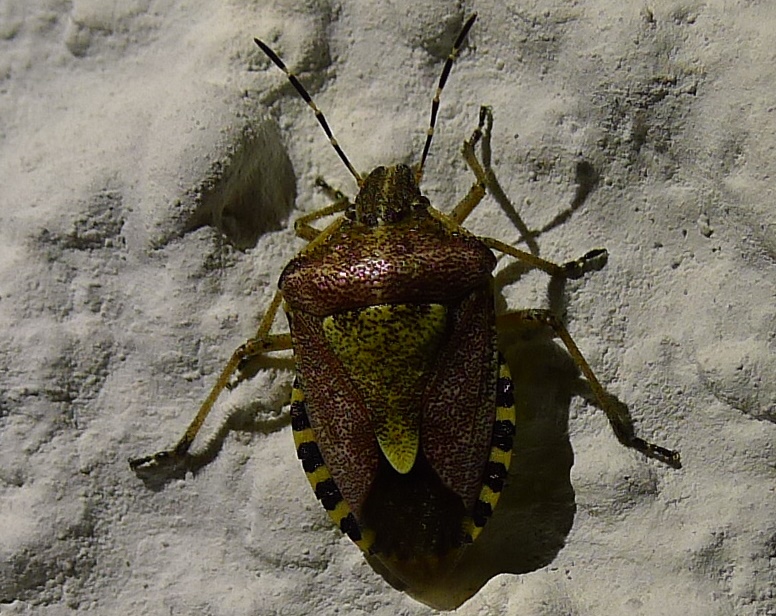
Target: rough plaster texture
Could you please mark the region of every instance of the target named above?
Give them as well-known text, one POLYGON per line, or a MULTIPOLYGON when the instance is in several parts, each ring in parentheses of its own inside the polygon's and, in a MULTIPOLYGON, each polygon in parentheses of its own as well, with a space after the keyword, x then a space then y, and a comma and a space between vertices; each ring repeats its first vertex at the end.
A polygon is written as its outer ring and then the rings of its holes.
MULTIPOLYGON (((483 103, 494 109, 493 162, 501 183, 530 230, 551 227, 536 239, 542 256, 562 262, 602 245, 612 253, 606 268, 557 292, 543 275, 528 274, 503 289, 503 306, 549 306, 564 312, 570 330, 607 387, 628 404, 643 436, 682 451, 684 468, 678 472, 619 446, 600 411, 577 396, 578 376, 566 353, 548 339, 516 337, 503 341, 519 385, 518 459, 504 501, 482 540, 489 565, 477 570, 484 587, 459 609, 459 614, 755 616, 776 615, 776 341, 776 221, 773 186, 776 175, 776 10, 771 2, 734 1, 621 3, 613 0, 478 2, 171 0, 4 0, 0 13, 0 615, 118 614, 185 615, 429 614, 434 611, 390 587, 332 525, 316 501, 295 457, 285 408, 291 375, 287 359, 272 362, 222 400, 208 429, 211 456, 199 472, 159 485, 145 485, 127 469, 126 459, 174 443, 232 350, 252 333, 284 264, 301 246, 286 222, 326 203, 312 185, 318 174, 353 195, 354 185, 304 103, 251 41, 256 35, 271 43, 308 86, 357 168, 417 160, 440 67, 463 20, 474 10, 480 15, 446 89, 423 189, 441 210, 452 206, 473 180, 458 153, 483 103), (594 190, 576 207, 574 195, 585 176, 595 179, 594 190)), ((469 227, 480 234, 518 243, 518 227, 491 198, 471 218, 469 227)))

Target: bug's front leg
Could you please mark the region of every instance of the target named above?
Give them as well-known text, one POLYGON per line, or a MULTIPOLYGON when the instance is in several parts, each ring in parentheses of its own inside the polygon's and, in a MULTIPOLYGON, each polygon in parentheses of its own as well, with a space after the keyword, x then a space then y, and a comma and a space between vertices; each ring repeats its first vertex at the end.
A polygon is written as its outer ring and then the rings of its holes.
MULTIPOLYGON (((469 139, 464 142, 462 154, 475 176, 475 181, 467 194, 449 215, 456 223, 461 224, 482 200, 487 189, 500 203, 509 202, 490 167, 491 155, 490 140, 493 121, 492 110, 484 105, 480 110, 478 125, 469 139), (477 158, 476 149, 477 144, 481 144, 482 162, 477 158)), ((591 271, 600 270, 606 263, 609 253, 604 249, 594 249, 579 258, 561 265, 542 259, 532 252, 527 252, 495 239, 480 237, 481 241, 494 250, 510 255, 529 267, 541 270, 552 276, 569 279, 576 279, 591 271)), ((520 220, 514 220, 518 223, 518 229, 532 250, 535 243, 534 237, 520 220)))
POLYGON ((681 468, 680 453, 655 444, 636 436, 635 429, 626 405, 605 390, 559 317, 549 310, 543 309, 528 309, 508 312, 497 317, 497 328, 551 328, 555 336, 563 342, 572 358, 584 375, 600 407, 604 411, 617 438, 624 445, 637 450, 649 457, 657 459, 675 468, 681 468))
POLYGON ((462 155, 477 179, 468 194, 454 210, 451 217, 460 224, 464 221, 479 202, 477 195, 481 192, 479 187, 486 189, 500 206, 520 234, 521 240, 525 242, 530 253, 538 255, 539 249, 536 239, 540 232, 531 230, 522 218, 501 186, 496 175, 491 166, 491 137, 493 122, 492 108, 483 105, 480 109, 478 125, 469 139, 465 141, 462 150, 462 155), (481 161, 476 156, 476 145, 480 145, 481 161))
POLYGON ((304 215, 297 219, 294 224, 294 229, 297 236, 310 242, 320 237, 324 232, 310 224, 327 216, 340 213, 346 210, 351 204, 350 199, 342 192, 330 186, 326 181, 321 178, 316 178, 316 186, 334 201, 325 207, 304 215))
POLYGON ((189 451, 206 418, 223 390, 229 387, 235 374, 239 373, 241 367, 251 360, 270 352, 291 349, 291 334, 268 334, 283 298, 278 290, 264 315, 255 336, 236 349, 195 416, 178 442, 173 448, 142 457, 129 459, 130 468, 136 472, 142 473, 159 466, 181 466, 189 456, 189 451))
POLYGON ((481 141, 484 133, 487 146, 487 153, 488 159, 490 154, 490 127, 492 123, 492 116, 489 108, 483 106, 480 110, 480 114, 478 126, 469 139, 464 141, 462 149, 463 157, 475 176, 475 180, 468 192, 452 211, 449 216, 458 224, 462 224, 465 220, 483 199, 486 193, 486 188, 489 183, 489 175, 477 158, 475 151, 476 144, 481 141), (485 133, 482 132, 485 127, 485 133))

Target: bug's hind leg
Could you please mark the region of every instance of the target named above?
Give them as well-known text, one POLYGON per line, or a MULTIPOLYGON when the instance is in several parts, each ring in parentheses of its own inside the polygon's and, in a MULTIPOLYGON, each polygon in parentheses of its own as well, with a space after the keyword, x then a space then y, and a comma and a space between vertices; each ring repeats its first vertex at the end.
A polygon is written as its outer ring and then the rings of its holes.
POLYGON ((221 372, 218 379, 201 405, 199 410, 176 445, 172 448, 146 456, 130 459, 129 464, 133 471, 141 474, 159 466, 178 466, 183 464, 189 456, 189 450, 220 394, 232 384, 233 378, 246 363, 267 353, 291 349, 291 334, 268 334, 282 301, 281 293, 277 292, 261 321, 256 335, 237 348, 221 372))
POLYGON ((605 413, 618 440, 624 445, 637 450, 649 457, 657 459, 675 468, 681 468, 680 453, 647 441, 636 435, 634 426, 626 405, 605 390, 563 323, 555 314, 548 310, 538 309, 528 309, 509 312, 497 317, 497 328, 533 328, 548 327, 552 329, 555 336, 561 339, 573 359, 587 380, 593 394, 601 408, 605 413))

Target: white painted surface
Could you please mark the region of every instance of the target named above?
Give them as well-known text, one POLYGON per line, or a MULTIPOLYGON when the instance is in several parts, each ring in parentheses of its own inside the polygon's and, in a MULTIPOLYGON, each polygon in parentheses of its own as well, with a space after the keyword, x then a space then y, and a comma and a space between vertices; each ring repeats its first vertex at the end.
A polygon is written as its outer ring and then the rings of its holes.
MULTIPOLYGON (((326 204, 312 183, 319 174, 352 195, 355 187, 304 103, 251 42, 256 35, 271 44, 307 85, 357 168, 417 160, 444 55, 467 14, 480 15, 446 89, 423 189, 440 209, 450 208, 473 181, 457 151, 475 125, 480 104, 492 105, 494 170, 530 228, 540 228, 567 209, 574 196, 576 162, 589 161, 602 181, 570 219, 538 238, 542 256, 562 262, 602 245, 612 254, 605 270, 568 285, 563 303, 570 330, 607 387, 629 405, 642 436, 681 450, 685 467, 676 472, 619 446, 600 412, 581 400, 565 400, 575 376, 567 358, 552 345, 515 345, 524 407, 523 464, 511 478, 518 491, 484 540, 504 549, 506 563, 529 572, 496 576, 459 610, 459 614, 775 615, 776 508, 775 262, 776 87, 773 39, 776 11, 770 3, 660 1, 644 7, 607 0, 505 3, 302 1, 266 2, 5 0, 0 12, 0 614, 111 614, 427 614, 433 611, 387 585, 330 523, 312 494, 295 457, 284 405, 291 374, 282 366, 263 371, 221 401, 219 418, 231 412, 239 429, 226 432, 219 454, 198 473, 151 491, 128 470, 126 459, 175 442, 231 351, 251 334, 285 264, 302 245, 285 226, 287 220, 326 204), (535 542, 541 531, 559 542, 548 561, 526 566, 520 542, 535 542), (194 220, 222 219, 222 228, 258 237, 253 248, 235 251, 211 225, 190 229, 194 220), (560 457, 570 444, 575 454, 570 475, 560 457), (253 196, 223 204, 246 185, 253 196)), ((478 233, 516 243, 518 232, 490 198, 468 225, 478 233)), ((547 279, 532 273, 503 291, 509 307, 547 306, 547 279)))

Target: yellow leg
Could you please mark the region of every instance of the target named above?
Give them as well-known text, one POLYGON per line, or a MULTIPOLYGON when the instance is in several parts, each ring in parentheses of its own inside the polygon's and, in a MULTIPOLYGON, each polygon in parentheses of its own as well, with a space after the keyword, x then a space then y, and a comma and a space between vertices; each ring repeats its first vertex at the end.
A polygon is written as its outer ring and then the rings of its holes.
POLYGON ((608 258, 608 252, 604 249, 593 249, 578 259, 559 265, 513 247, 498 240, 490 238, 480 237, 481 241, 490 248, 512 256, 526 265, 543 271, 551 276, 569 279, 578 279, 588 272, 601 269, 605 265, 608 258))
MULTIPOLYGON (((482 107, 480 111, 480 118, 478 126, 474 131, 469 139, 464 141, 462 149, 463 157, 475 176, 475 180, 467 194, 456 206, 449 215, 458 225, 462 224, 485 196, 488 183, 488 175, 476 157, 475 148, 477 144, 483 137, 483 126, 489 112, 488 108, 482 107)), ((489 141, 490 133, 488 128, 485 138, 489 141)))
MULTIPOLYGON (((476 179, 466 196, 458 203, 449 216, 458 224, 462 224, 465 220, 482 200, 487 189, 499 200, 506 199, 490 167, 490 136, 493 118, 490 108, 483 106, 480 110, 479 123, 469 139, 464 142, 462 153, 468 165, 474 174, 476 179), (476 155, 476 145, 482 142, 484 164, 479 161, 476 155)), ((552 276, 570 279, 577 279, 590 271, 599 269, 605 265, 608 255, 606 249, 594 249, 578 259, 559 265, 495 239, 480 237, 481 241, 490 248, 512 256, 529 267, 539 269, 552 276)))
POLYGON ((465 220, 479 203, 486 189, 496 201, 519 232, 530 253, 537 255, 540 250, 535 238, 542 233, 530 230, 519 214, 501 186, 491 166, 491 134, 493 122, 492 110, 486 106, 481 106, 478 125, 468 140, 464 142, 462 153, 465 160, 477 179, 466 197, 453 210, 451 218, 460 224, 465 220), (479 143, 481 151, 481 162, 477 157, 475 149, 479 143))
POLYGON ((301 238, 311 242, 320 236, 322 231, 314 227, 311 223, 330 215, 340 213, 346 210, 351 204, 350 200, 345 194, 338 190, 333 188, 321 178, 316 179, 316 185, 324 191, 334 202, 330 205, 302 216, 294 222, 294 228, 296 235, 301 238))
POLYGON ((164 465, 177 465, 185 459, 194 440, 205 420, 222 391, 228 387, 233 376, 246 361, 267 353, 290 349, 292 345, 290 334, 268 334, 282 301, 282 295, 278 290, 264 315, 255 336, 235 350, 198 412, 176 445, 171 449, 155 453, 151 455, 130 459, 129 464, 132 469, 141 472, 155 466, 164 465))
POLYGON ((633 448, 649 457, 657 459, 676 468, 681 468, 680 453, 644 440, 636 435, 632 420, 626 406, 605 390, 601 384, 561 320, 549 310, 529 309, 510 312, 497 317, 497 328, 550 327, 556 336, 561 339, 573 359, 588 381, 591 390, 601 408, 605 413, 616 436, 623 445, 633 448))
MULTIPOLYGON (((154 466, 166 465, 175 466, 185 459, 193 442, 222 391, 233 385, 232 380, 248 362, 268 353, 292 349, 291 334, 270 334, 269 332, 282 302, 282 294, 278 290, 262 318, 255 336, 236 349, 195 416, 178 442, 172 449, 129 460, 130 467, 136 471, 142 472, 154 466)), ((295 223, 295 231, 298 236, 310 242, 304 250, 308 250, 324 240, 342 224, 343 219, 338 219, 321 231, 310 224, 324 217, 342 212, 350 206, 350 200, 341 192, 334 189, 320 179, 315 183, 336 201, 330 205, 302 216, 295 223)))

